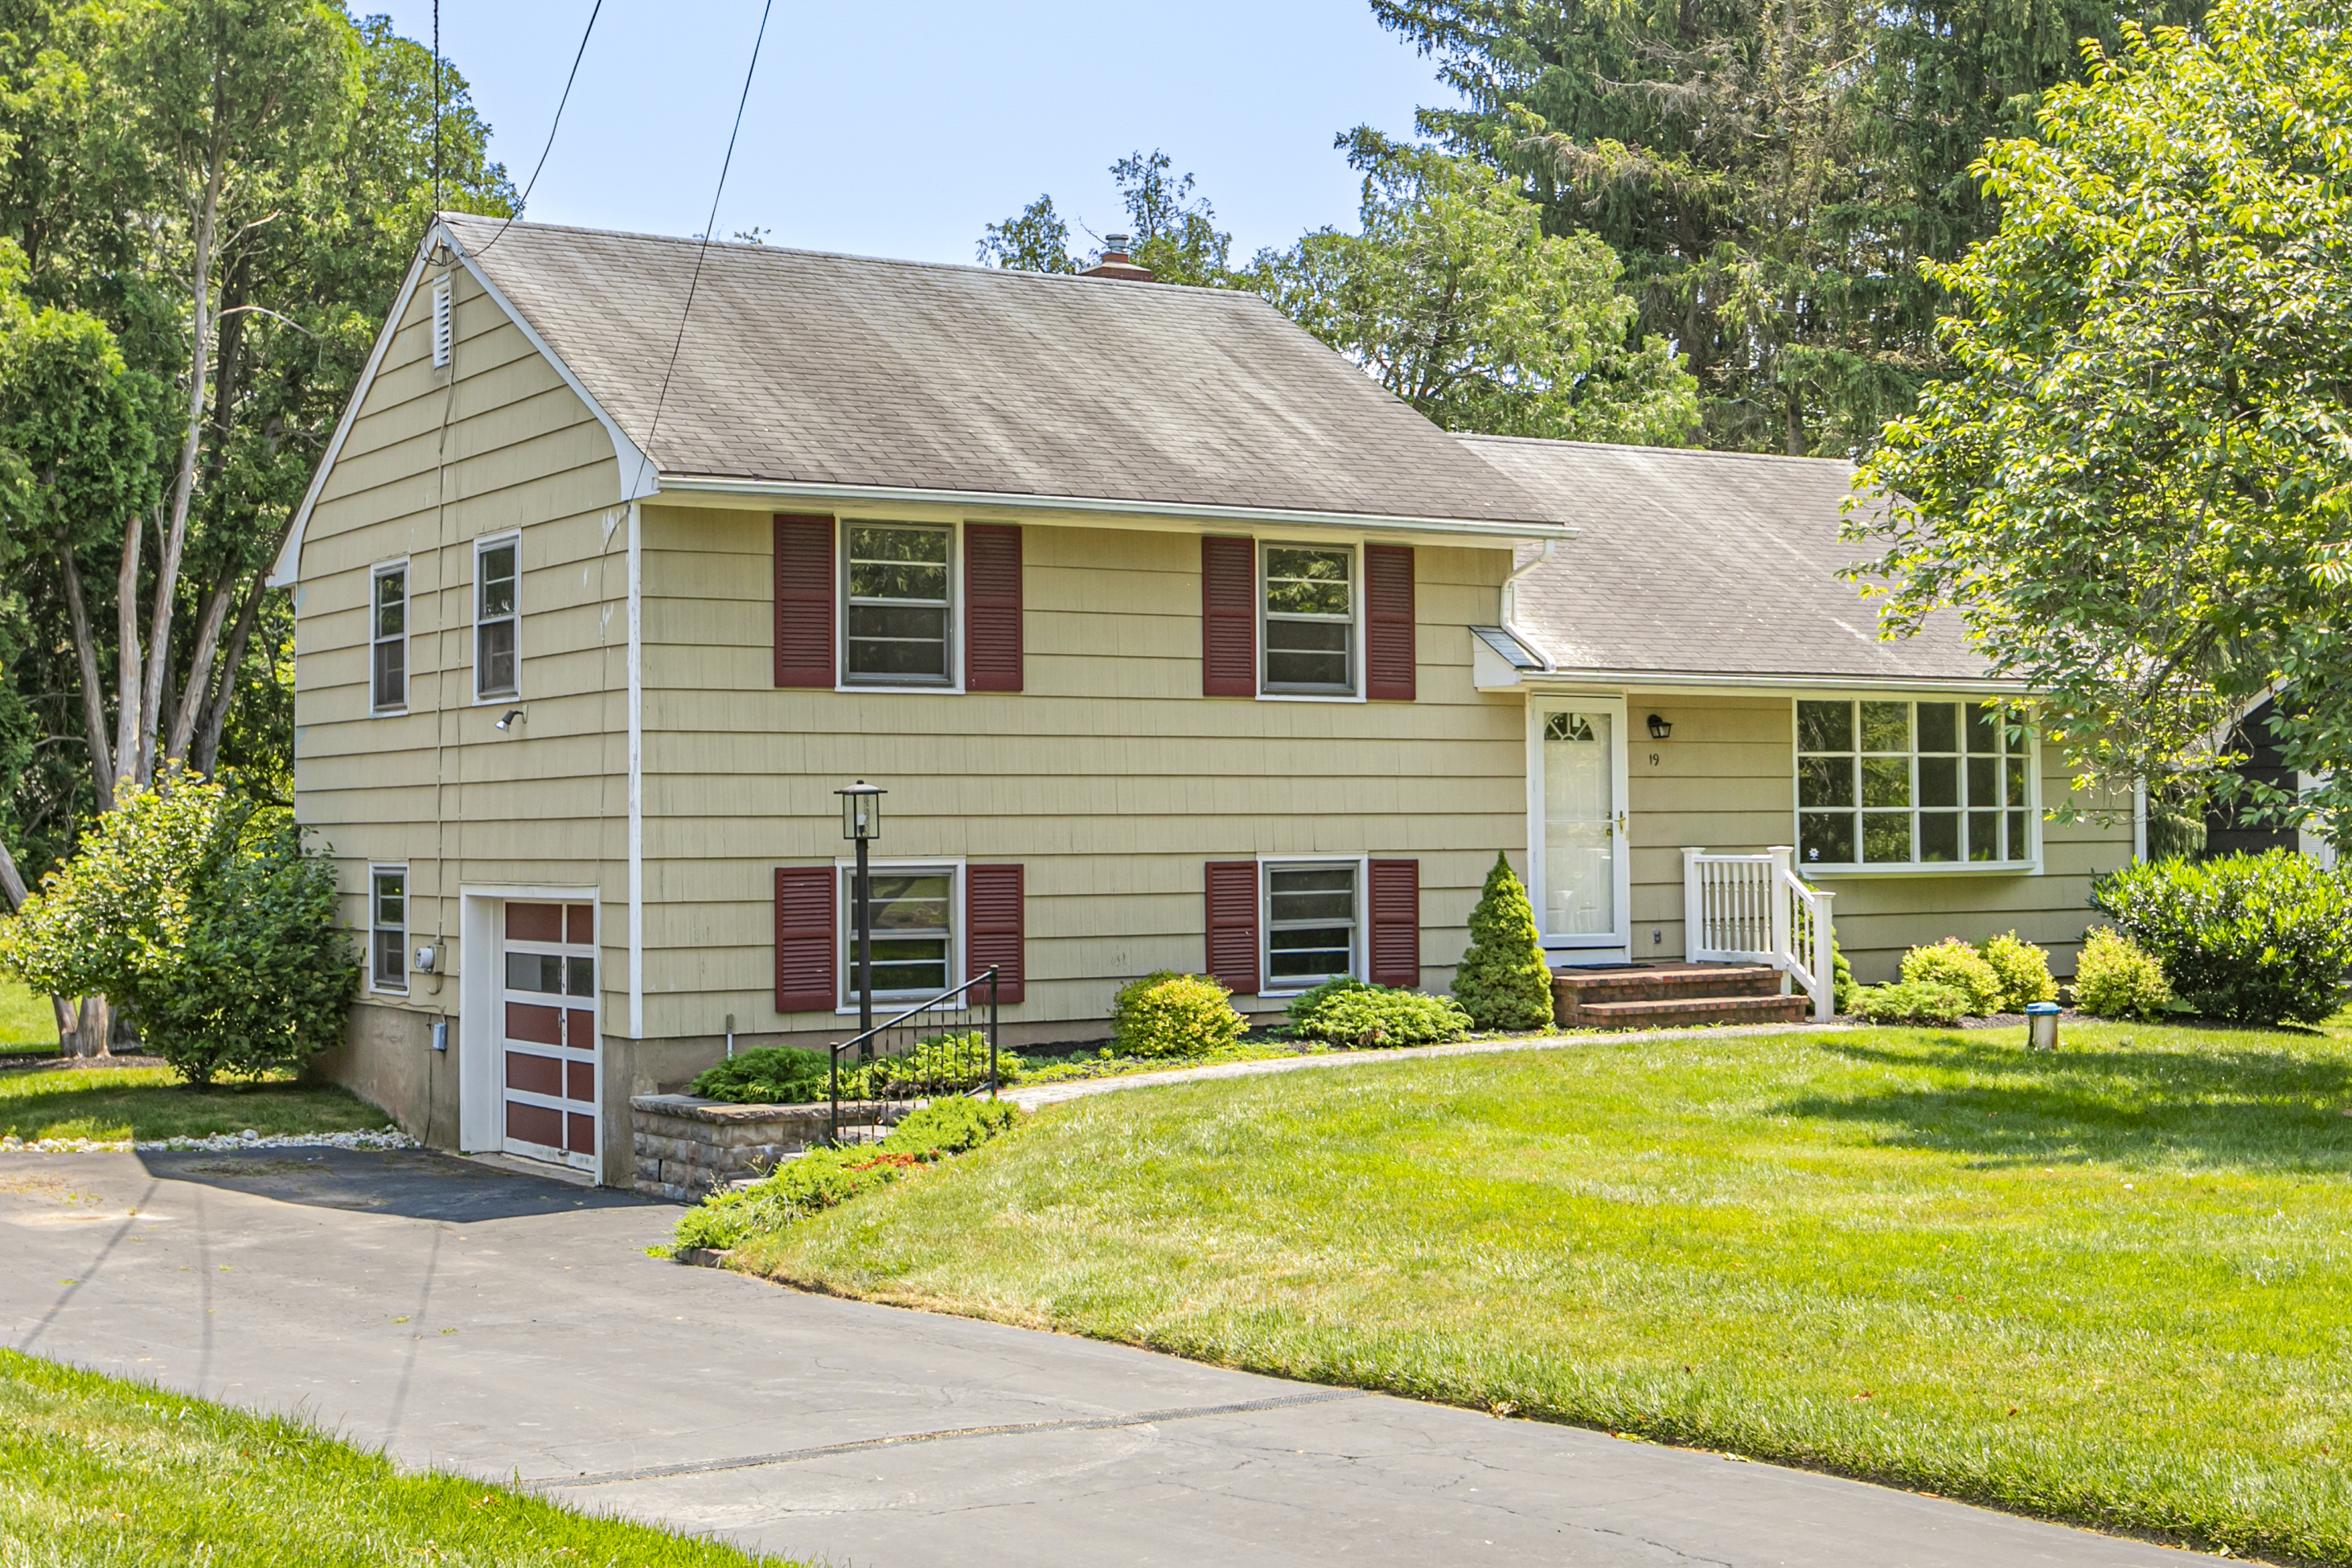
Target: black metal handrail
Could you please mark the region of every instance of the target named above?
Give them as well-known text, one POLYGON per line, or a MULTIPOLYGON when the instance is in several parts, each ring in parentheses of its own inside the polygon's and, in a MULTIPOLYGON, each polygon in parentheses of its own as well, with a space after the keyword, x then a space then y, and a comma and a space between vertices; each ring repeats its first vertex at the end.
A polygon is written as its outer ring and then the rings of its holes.
MULTIPOLYGON (((841 1132, 841 1080, 844 1052, 855 1051, 856 1063, 869 1064, 887 1057, 908 1054, 926 1043, 918 1036, 984 1033, 987 1051, 984 1086, 992 1100, 998 1091, 998 969, 992 966, 959 985, 917 1004, 852 1037, 831 1045, 829 1141, 837 1147, 841 1132), (975 1000, 984 986, 985 1003, 975 1000), (984 1021, 973 1016, 984 1010, 984 1021)), ((923 1091, 922 1083, 909 1079, 909 1086, 918 1095, 923 1091)))

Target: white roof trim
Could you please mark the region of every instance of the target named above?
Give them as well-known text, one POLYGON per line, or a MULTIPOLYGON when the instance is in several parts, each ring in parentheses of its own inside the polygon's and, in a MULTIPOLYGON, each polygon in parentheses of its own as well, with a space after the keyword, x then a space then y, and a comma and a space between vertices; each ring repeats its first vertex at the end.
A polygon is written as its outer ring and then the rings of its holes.
POLYGON ((2012 679, 1899 676, 1786 674, 1743 672, 1696 672, 1591 669, 1563 664, 1554 670, 1528 677, 1528 684, 1544 689, 1559 684, 1586 688, 1601 685, 1644 689, 1675 688, 1732 691, 1822 690, 1825 691, 1863 690, 1965 695, 2032 695, 2028 683, 2012 679))
POLYGON ((598 420, 613 442, 621 477, 619 500, 625 502, 659 493, 659 477, 653 463, 464 248, 452 230, 436 219, 425 236, 359 380, 301 501, 267 584, 272 587, 290 586, 298 579, 300 552, 310 517, 369 392, 436 245, 445 242, 472 278, 598 420))
POLYGON ((1574 527, 1547 523, 1513 523, 1422 517, 1004 492, 865 486, 665 473, 659 476, 658 492, 671 497, 696 494, 772 497, 781 500, 910 504, 1062 510, 1136 515, 1275 526, 1314 525, 1511 540, 1559 540, 1578 537, 1574 527))

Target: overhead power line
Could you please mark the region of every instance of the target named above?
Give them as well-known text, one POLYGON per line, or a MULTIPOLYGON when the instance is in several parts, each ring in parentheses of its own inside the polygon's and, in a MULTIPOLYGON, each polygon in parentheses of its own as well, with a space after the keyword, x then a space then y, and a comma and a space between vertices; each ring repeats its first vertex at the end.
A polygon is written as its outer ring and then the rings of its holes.
MULTIPOLYGON (((485 254, 522 215, 550 153, 588 43, 601 11, 602 0, 595 1, 569 73, 545 142, 529 181, 517 201, 514 210, 499 229, 475 254, 485 254)), ((436 84, 438 63, 438 4, 436 0, 436 84)), ((438 205, 438 182, 436 170, 436 210, 438 205)), ((438 145, 438 134, 436 119, 436 150, 438 145)))

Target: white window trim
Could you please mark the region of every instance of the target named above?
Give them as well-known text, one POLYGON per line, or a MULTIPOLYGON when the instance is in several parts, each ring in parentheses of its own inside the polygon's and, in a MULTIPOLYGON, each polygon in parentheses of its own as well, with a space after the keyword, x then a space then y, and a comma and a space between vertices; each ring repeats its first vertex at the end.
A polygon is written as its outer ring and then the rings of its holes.
POLYGON ((964 521, 929 521, 897 517, 839 517, 835 521, 835 691, 843 693, 910 693, 934 695, 962 695, 965 691, 964 648, 966 609, 963 575, 964 521), (949 535, 948 658, 950 678, 947 682, 898 683, 849 679, 846 666, 849 613, 847 532, 854 526, 944 530, 949 535))
POLYGON ((367 679, 370 689, 370 717, 404 716, 409 710, 407 696, 415 673, 410 660, 413 646, 411 623, 415 601, 409 579, 411 558, 404 556, 397 559, 375 563, 371 569, 368 592, 367 620, 369 660, 367 679), (377 583, 384 576, 396 571, 402 574, 403 629, 401 633, 403 670, 402 702, 393 706, 376 706, 374 650, 381 643, 391 640, 376 637, 375 626, 377 583))
POLYGON ((446 368, 452 363, 454 346, 454 323, 453 280, 451 275, 445 273, 434 281, 431 291, 431 314, 429 330, 431 338, 431 364, 436 369, 446 368))
POLYGON ((1253 537, 1253 579, 1256 699, 1263 702, 1368 703, 1366 672, 1366 584, 1364 579, 1364 551, 1362 540, 1315 540, 1288 536, 1257 535, 1253 537), (1265 555, 1270 547, 1348 551, 1351 556, 1350 693, 1269 691, 1266 681, 1266 649, 1265 555))
MULTIPOLYGON (((965 983, 965 948, 969 933, 965 930, 965 861, 960 858, 930 857, 869 860, 869 874, 916 871, 948 872, 950 876, 947 972, 949 990, 965 983)), ((839 917, 837 922, 836 1016, 856 1017, 859 1014, 854 983, 856 925, 853 887, 856 862, 854 857, 837 857, 835 862, 839 917)), ((873 1003, 877 1021, 936 993, 876 993, 873 1003)))
MULTIPOLYGON (((2045 837, 2042 818, 2042 741, 2038 730, 2029 729, 2026 752, 2027 826, 2033 851, 2029 858, 1990 862, 1980 861, 1821 864, 1795 860, 1791 868, 1806 879, 2040 875, 2044 869, 2045 837)), ((2023 700, 2014 693, 1958 693, 1875 690, 1823 690, 1792 698, 1790 702, 1791 773, 1790 805, 1793 845, 1802 845, 1801 769, 1798 719, 1801 701, 1903 701, 1914 704, 1957 702, 1965 709, 1979 707, 1988 696, 1997 698, 2004 708, 2020 704, 2023 700)), ((1916 710, 1914 715, 1913 793, 1916 803, 1917 770, 1916 710)), ((1964 778, 1966 758, 1964 712, 1961 759, 1964 778)), ((1857 795, 1856 812, 1863 810, 1857 795)), ((2002 806, 2004 812, 2020 808, 2002 806)))
POLYGON ((414 895, 409 884, 409 868, 406 862, 369 864, 363 893, 368 942, 366 957, 367 988, 371 994, 402 997, 409 996, 411 989, 405 978, 410 972, 410 956, 407 946, 412 927, 406 917, 414 895), (381 984, 376 974, 375 944, 379 928, 376 919, 376 879, 380 875, 397 874, 402 879, 403 922, 399 929, 403 982, 396 986, 381 984))
POLYGON ((1277 988, 1271 972, 1271 875, 1273 870, 1345 866, 1355 868, 1354 915, 1349 977, 1365 981, 1369 942, 1368 922, 1369 856, 1261 854, 1257 856, 1258 878, 1257 939, 1261 989, 1254 994, 1263 998, 1280 999, 1302 995, 1313 987, 1277 988))
POLYGON ((476 538, 473 548, 473 573, 468 587, 469 678, 474 693, 472 707, 515 703, 522 699, 523 651, 520 645, 521 602, 524 570, 520 549, 520 530, 512 530, 476 538), (515 606, 510 617, 515 626, 515 686, 509 691, 484 693, 481 689, 479 629, 481 626, 481 557, 487 551, 507 543, 515 544, 515 606))

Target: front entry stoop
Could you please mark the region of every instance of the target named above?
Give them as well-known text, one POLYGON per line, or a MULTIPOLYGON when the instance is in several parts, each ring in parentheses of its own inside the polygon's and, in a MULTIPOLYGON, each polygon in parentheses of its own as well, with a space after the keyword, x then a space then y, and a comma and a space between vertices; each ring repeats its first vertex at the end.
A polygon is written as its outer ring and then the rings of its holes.
POLYGON ((1640 963, 1602 968, 1555 970, 1553 973, 1554 1016, 1560 1027, 1628 1029, 1696 1024, 1796 1022, 1808 1016, 1811 1004, 1804 994, 1781 994, 1781 973, 1770 966, 1715 963, 1640 963))

